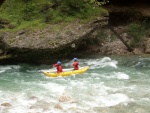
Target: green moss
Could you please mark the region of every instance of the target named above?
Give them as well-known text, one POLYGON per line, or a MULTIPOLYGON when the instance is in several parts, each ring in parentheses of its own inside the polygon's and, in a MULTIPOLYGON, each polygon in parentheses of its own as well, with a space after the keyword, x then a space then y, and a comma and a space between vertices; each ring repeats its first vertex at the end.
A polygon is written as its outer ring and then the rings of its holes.
POLYGON ((133 38, 130 44, 131 46, 136 47, 142 45, 144 41, 144 34, 145 36, 147 29, 146 31, 147 27, 147 23, 146 25, 144 21, 142 24, 135 23, 131 23, 128 27, 128 31, 129 33, 133 38))
POLYGON ((107 11, 101 8, 95 7, 91 4, 83 1, 84 0, 77 0, 79 1, 73 0, 66 0, 60 1, 58 4, 57 0, 29 0, 26 2, 23 0, 5 0, 5 1, 1 7, 0 10, 0 18, 2 18, 8 20, 11 24, 9 25, 15 25, 13 29, 9 29, 9 27, 4 28, 6 29, 0 30, 1 31, 16 31, 22 29, 27 29, 25 28, 32 29, 41 29, 49 24, 55 24, 61 22, 71 22, 76 20, 80 18, 81 22, 87 22, 90 20, 95 18, 100 15, 104 13, 107 13, 107 11))
MULTIPOLYGON (((58 25, 53 27, 52 32, 58 31, 63 29, 64 27, 65 26, 58 25)), ((57 35, 59 35, 58 33, 57 35)))

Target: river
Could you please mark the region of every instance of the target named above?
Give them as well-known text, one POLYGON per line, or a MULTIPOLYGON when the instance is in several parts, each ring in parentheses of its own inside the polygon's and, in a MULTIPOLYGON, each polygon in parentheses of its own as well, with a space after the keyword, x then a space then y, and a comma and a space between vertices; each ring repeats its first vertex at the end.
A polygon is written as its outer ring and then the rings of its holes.
MULTIPOLYGON (((59 77, 55 78, 47 77, 40 71, 48 69, 52 69, 52 65, 32 65, 28 64, 6 65, 1 65, 0 68, 0 113, 150 113, 150 56, 106 56, 102 57, 96 56, 90 56, 92 57, 79 58, 80 66, 90 65, 89 70, 85 73, 81 75, 74 75, 67 77, 59 77)), ((63 68, 70 68, 71 66, 72 60, 68 59, 63 62, 63 68)))

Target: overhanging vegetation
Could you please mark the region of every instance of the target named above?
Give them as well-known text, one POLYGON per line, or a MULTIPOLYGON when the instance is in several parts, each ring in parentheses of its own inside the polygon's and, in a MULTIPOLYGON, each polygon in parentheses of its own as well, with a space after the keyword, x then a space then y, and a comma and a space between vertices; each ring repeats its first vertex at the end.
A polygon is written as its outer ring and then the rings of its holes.
POLYGON ((65 0, 61 1, 55 0, 13 0, 5 0, 5 1, 1 7, 0 10, 0 18, 5 19, 9 21, 9 25, 7 26, 3 26, 7 29, 14 29, 14 28, 18 30, 18 29, 34 27, 39 27, 39 28, 46 25, 47 24, 52 24, 60 22, 70 22, 75 20, 78 19, 85 21, 95 18, 99 15, 103 13, 107 13, 106 10, 103 9, 98 7, 95 7, 92 2, 80 0, 76 1, 77 0, 65 0))

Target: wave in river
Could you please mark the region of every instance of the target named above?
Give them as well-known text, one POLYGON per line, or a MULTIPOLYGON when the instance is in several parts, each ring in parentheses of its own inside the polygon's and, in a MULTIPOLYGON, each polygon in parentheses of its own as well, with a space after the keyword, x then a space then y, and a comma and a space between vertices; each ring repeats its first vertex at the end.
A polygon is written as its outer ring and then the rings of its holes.
MULTIPOLYGON (((103 58, 97 58, 79 59, 80 65, 81 66, 89 65, 90 66, 89 70, 85 73, 81 75, 75 75, 67 77, 61 77, 55 78, 47 77, 40 71, 46 69, 53 69, 52 66, 48 65, 35 66, 27 64, 14 65, 0 66, 0 111, 2 113, 37 113, 35 112, 44 113, 135 113, 135 111, 138 113, 148 113, 150 106, 150 86, 150 82, 148 64, 146 68, 140 68, 135 65, 141 62, 141 58, 136 60, 138 61, 131 62, 131 65, 129 65, 129 61, 123 58, 117 61, 109 57, 105 57, 103 58)), ((71 68, 72 61, 69 60, 63 63, 63 68, 71 68)))

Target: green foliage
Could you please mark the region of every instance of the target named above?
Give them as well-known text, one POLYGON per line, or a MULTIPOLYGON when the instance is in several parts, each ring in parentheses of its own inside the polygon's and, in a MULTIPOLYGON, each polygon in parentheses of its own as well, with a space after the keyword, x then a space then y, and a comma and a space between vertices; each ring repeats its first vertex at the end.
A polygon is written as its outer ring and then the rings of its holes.
POLYGON ((36 6, 33 4, 25 4, 27 5, 26 8, 25 7, 22 11, 22 17, 23 19, 28 21, 33 19, 31 18, 33 17, 39 12, 35 12, 37 11, 33 9, 36 9, 36 6))
POLYGON ((45 23, 49 23, 49 22, 53 23, 60 22, 64 20, 63 16, 59 11, 51 9, 52 10, 47 11, 46 14, 45 14, 43 19, 45 23))
POLYGON ((83 19, 87 19, 93 17, 94 17, 99 14, 100 8, 94 8, 93 5, 89 4, 90 3, 83 0, 77 0, 79 1, 73 0, 68 0, 70 1, 66 0, 61 1, 59 0, 51 0, 51 1, 53 5, 53 9, 49 9, 51 10, 51 13, 48 13, 48 16, 47 14, 45 20, 47 21, 45 22, 50 21, 54 22, 67 21, 65 22, 70 21, 68 22, 75 20, 77 18, 83 19))
POLYGON ((82 0, 74 1, 76 0, 71 0, 67 1, 69 0, 64 0, 64 1, 60 7, 59 7, 61 12, 67 15, 69 15, 74 16, 77 12, 80 13, 84 13, 85 12, 86 14, 86 10, 89 8, 87 3, 82 0))
MULTIPOLYGON (((109 0, 89 0, 89 1, 94 4, 98 6, 101 6, 105 4, 109 3, 109 0)), ((87 0, 87 1, 88 1, 88 0, 87 0)))
POLYGON ((15 26, 21 28, 24 26, 30 26, 26 23, 32 23, 31 22, 35 23, 34 21, 38 20, 39 24, 44 23, 42 24, 49 23, 66 22, 74 21, 75 20, 79 18, 79 19, 86 20, 94 18, 98 15, 99 17, 101 10, 103 14, 103 10, 101 8, 95 7, 91 1, 92 0, 5 0, 5 1, 3 4, 0 8, 0 17, 4 17, 3 18, 8 20, 11 23, 15 24, 15 26), (24 25, 25 22, 27 25, 24 25))
POLYGON ((135 47, 141 45, 142 45, 144 40, 143 39, 145 38, 143 38, 146 32, 146 29, 147 27, 145 22, 141 23, 143 24, 133 23, 132 23, 128 26, 128 30, 129 34, 133 37, 133 40, 131 42, 131 46, 135 47))

